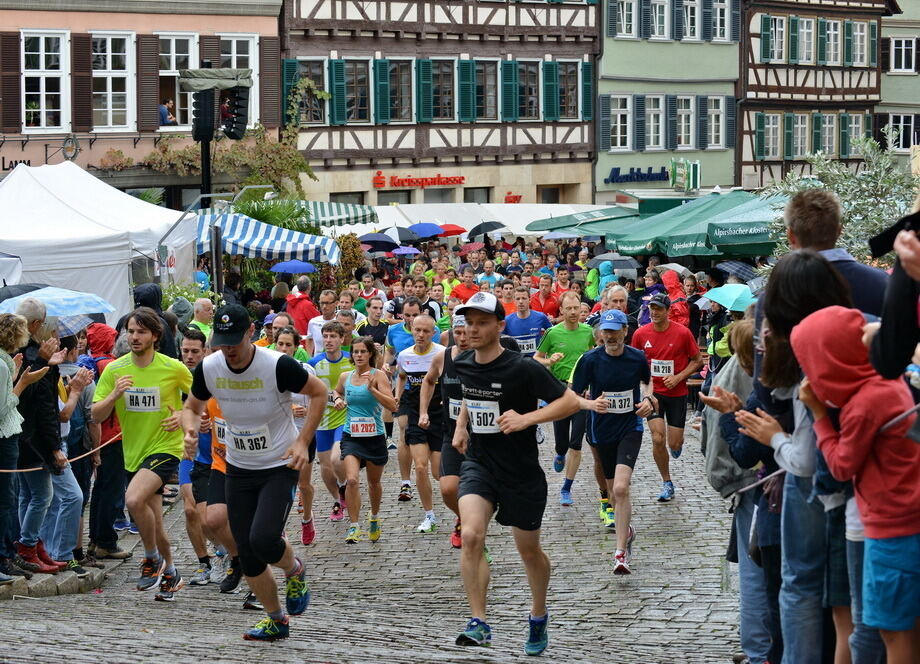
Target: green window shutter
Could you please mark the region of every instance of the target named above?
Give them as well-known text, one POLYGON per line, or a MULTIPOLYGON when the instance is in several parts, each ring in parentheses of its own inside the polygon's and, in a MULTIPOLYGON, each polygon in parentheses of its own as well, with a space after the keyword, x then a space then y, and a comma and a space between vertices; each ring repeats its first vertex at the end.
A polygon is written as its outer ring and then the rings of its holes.
POLYGON ((725 148, 734 148, 736 144, 736 98, 733 96, 726 96, 724 99, 724 105, 726 113, 725 118, 725 148))
POLYGON ((391 118, 390 107, 389 60, 385 59, 375 59, 373 64, 374 68, 374 121, 378 124, 388 124, 391 118))
POLYGON ((838 155, 840 159, 845 159, 849 157, 850 149, 849 124, 850 115, 846 113, 838 114, 839 145, 838 150, 838 155))
POLYGON ((644 151, 646 146, 646 125, 645 120, 646 104, 644 95, 633 95, 633 126, 632 147, 634 151, 644 151))
POLYGON ((289 98, 298 81, 299 65, 297 59, 284 59, 282 62, 282 118, 283 124, 287 124, 295 118, 288 115, 289 98))
POLYGON ((677 99, 676 95, 665 95, 665 123, 663 128, 665 143, 665 148, 672 151, 677 149, 677 99))
POLYGON ((817 65, 825 65, 827 62, 827 30, 826 19, 820 17, 817 21, 817 27, 818 37, 817 42, 818 46, 817 51, 817 65))
POLYGON ((671 0, 671 8, 672 12, 671 19, 671 38, 676 41, 682 40, 684 36, 683 13, 683 0, 671 0))
POLYGON ((475 75, 475 62, 472 60, 458 60, 458 82, 459 96, 458 105, 460 122, 474 122, 476 118, 476 98, 475 75))
POLYGON ((755 114, 754 155, 756 160, 764 160, 765 156, 765 114, 759 112, 755 114))
POLYGON ((868 46, 869 66, 873 67, 877 66, 878 58, 878 24, 875 20, 869 23, 869 42, 868 46))
POLYGON ((761 14, 760 55, 760 60, 765 63, 770 61, 771 47, 771 33, 770 29, 771 21, 769 14, 761 14))
POLYGON ((599 116, 597 124, 598 136, 598 152, 605 152, 610 149, 611 137, 610 95, 601 95, 598 99, 598 108, 599 116))
POLYGON ((698 150, 706 150, 709 144, 708 129, 708 97, 701 95, 696 97, 696 141, 698 150))
POLYGON ((793 160, 793 140, 794 118, 794 114, 790 113, 785 113, 783 122, 784 134, 784 140, 783 149, 784 159, 789 160, 793 160))
POLYGON ((853 62, 853 22, 849 20, 845 20, 843 26, 844 55, 843 60, 844 66, 852 66, 853 62))
POLYGON ((867 113, 864 115, 863 126, 864 138, 873 138, 873 116, 871 113, 867 113))
POLYGON ((799 45, 798 41, 799 35, 799 19, 795 15, 788 18, 788 60, 790 64, 797 64, 799 60, 799 45))
POLYGON ((821 113, 814 113, 812 116, 812 152, 816 153, 822 149, 822 138, 823 116, 821 113))
POLYGON ((592 121, 593 117, 594 81, 594 62, 583 62, 581 67, 582 71, 582 119, 585 121, 592 121))
POLYGON ((517 122, 519 115, 519 84, 518 65, 515 60, 506 61, 501 62, 502 85, 502 121, 507 122, 517 122))
POLYGON ((713 0, 702 0, 701 17, 702 24, 701 35, 702 40, 711 42, 713 34, 713 0))
POLYGON ((559 77, 559 66, 557 62, 553 62, 543 61, 543 105, 544 121, 549 122, 558 121, 560 116, 559 77))
POLYGON ((432 62, 430 59, 420 59, 416 61, 416 97, 417 107, 416 112, 417 118, 417 122, 431 122, 433 115, 433 95, 432 62))
POLYGON ((330 125, 346 125, 347 117, 346 90, 345 81, 345 61, 340 59, 329 60, 329 84, 331 96, 330 103, 330 125))

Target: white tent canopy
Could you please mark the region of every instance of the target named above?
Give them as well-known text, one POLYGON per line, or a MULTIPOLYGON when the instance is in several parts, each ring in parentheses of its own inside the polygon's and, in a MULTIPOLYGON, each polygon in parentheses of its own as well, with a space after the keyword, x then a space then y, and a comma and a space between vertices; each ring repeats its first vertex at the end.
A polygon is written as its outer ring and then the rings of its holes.
POLYGON ((0 285, 14 285, 20 283, 22 274, 22 262, 19 257, 4 253, 0 253, 0 285))

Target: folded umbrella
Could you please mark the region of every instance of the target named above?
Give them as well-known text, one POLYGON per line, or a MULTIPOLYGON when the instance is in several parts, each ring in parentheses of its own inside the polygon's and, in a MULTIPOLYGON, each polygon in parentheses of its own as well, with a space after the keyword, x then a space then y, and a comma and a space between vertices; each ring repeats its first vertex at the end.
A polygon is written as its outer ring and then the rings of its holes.
POLYGON ((409 226, 408 229, 415 233, 420 238, 432 237, 441 235, 443 231, 443 228, 434 223, 420 222, 409 226))
POLYGON ((281 262, 271 267, 270 271, 278 273, 297 274, 316 272, 316 268, 312 263, 295 259, 281 262))
POLYGON ((0 313, 14 313, 19 303, 30 296, 44 303, 48 316, 64 316, 80 314, 101 313, 109 313, 115 311, 115 307, 102 298, 94 294, 53 287, 45 287, 31 292, 4 300, 0 305, 0 313))
POLYGON ((715 267, 745 282, 745 283, 755 279, 758 275, 754 267, 741 261, 733 260, 716 263, 715 267))
POLYGON ((705 298, 713 302, 717 303, 731 311, 736 311, 743 312, 757 299, 749 287, 745 284, 726 284, 726 285, 711 289, 705 293, 705 298))

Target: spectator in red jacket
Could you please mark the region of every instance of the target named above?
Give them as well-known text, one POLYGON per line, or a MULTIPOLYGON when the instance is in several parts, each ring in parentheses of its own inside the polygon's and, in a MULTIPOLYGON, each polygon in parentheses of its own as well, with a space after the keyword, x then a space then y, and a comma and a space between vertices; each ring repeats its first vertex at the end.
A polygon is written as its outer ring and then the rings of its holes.
POLYGON ((307 335, 308 321, 320 315, 318 310, 310 298, 311 283, 309 277, 303 275, 298 278, 296 286, 298 292, 296 295, 292 293, 286 297, 286 310, 291 316, 295 327, 301 335, 307 335))

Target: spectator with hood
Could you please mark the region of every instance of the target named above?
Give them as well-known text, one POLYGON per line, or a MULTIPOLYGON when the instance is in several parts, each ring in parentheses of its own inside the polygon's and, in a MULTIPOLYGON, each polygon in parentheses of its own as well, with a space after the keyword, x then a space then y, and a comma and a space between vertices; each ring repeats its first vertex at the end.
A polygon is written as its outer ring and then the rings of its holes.
MULTIPOLYGON (((162 304, 162 291, 160 285, 153 283, 144 283, 134 287, 134 302, 135 308, 143 306, 151 308, 158 314, 163 330, 171 329, 163 315, 162 304)), ((178 359, 177 349, 174 336, 165 333, 159 341, 157 351, 171 358, 178 359)), ((116 330, 121 333, 130 314, 126 314, 116 323, 116 330)))
POLYGON ((680 276, 675 270, 666 270, 661 277, 664 286, 671 301, 671 306, 669 310, 669 319, 674 322, 690 328, 690 308, 681 281, 680 276))
POLYGON ((598 267, 599 278, 597 285, 598 298, 604 293, 608 285, 613 283, 617 283, 617 277, 614 273, 613 265, 611 261, 605 261, 598 267))
POLYGON ((641 293, 641 305, 638 318, 640 327, 651 322, 648 306, 648 302, 652 296, 658 293, 667 294, 666 288, 661 282, 661 278, 658 272, 654 269, 650 268, 647 272, 644 278, 645 287, 641 293))
POLYGON ((291 316, 294 326, 301 335, 306 335, 308 332, 308 324, 311 319, 320 316, 320 313, 310 298, 311 282, 309 278, 305 275, 301 275, 297 280, 296 289, 297 292, 288 294, 286 298, 286 311, 291 316))

